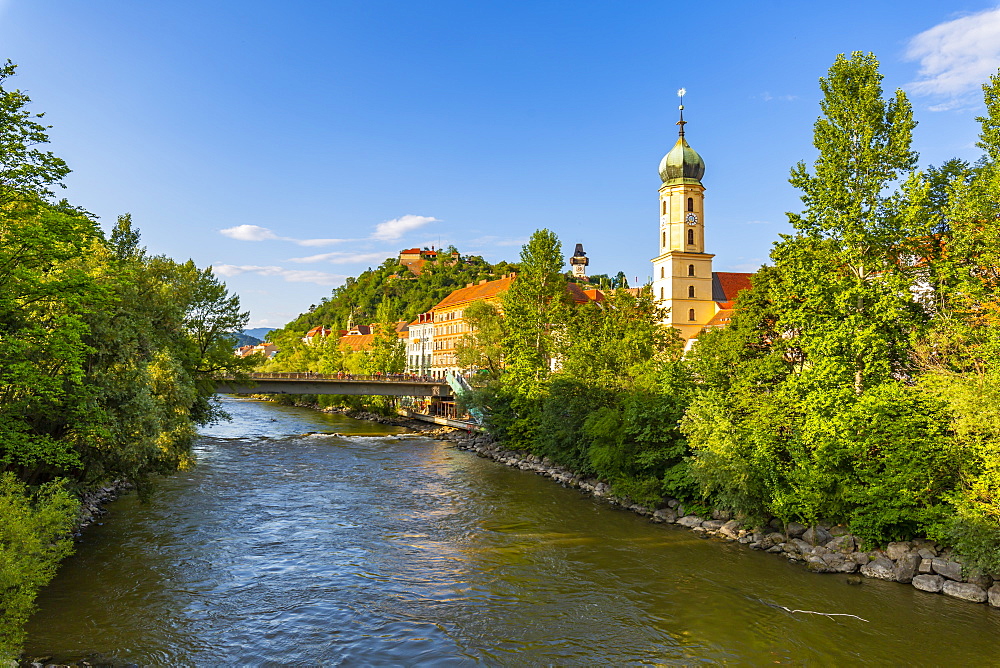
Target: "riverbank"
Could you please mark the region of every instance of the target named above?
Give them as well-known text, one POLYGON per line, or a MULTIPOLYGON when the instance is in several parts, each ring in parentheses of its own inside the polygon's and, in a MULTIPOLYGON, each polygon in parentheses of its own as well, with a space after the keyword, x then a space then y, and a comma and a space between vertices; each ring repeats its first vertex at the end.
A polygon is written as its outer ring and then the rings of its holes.
POLYGON ((521 470, 533 472, 648 518, 655 523, 676 524, 708 538, 734 542, 802 564, 813 573, 857 574, 852 582, 861 583, 859 576, 910 585, 920 591, 945 595, 973 603, 1000 607, 1000 574, 989 574, 963 568, 962 556, 929 540, 891 542, 883 549, 863 550, 860 540, 841 526, 821 526, 809 527, 790 522, 786 527, 774 519, 767 527, 748 527, 725 511, 714 511, 711 517, 701 517, 688 510, 677 499, 667 499, 661 508, 650 508, 613 495, 607 483, 582 476, 553 464, 550 460, 525 452, 507 450, 486 434, 469 435, 456 430, 435 435, 441 439, 455 442, 457 447, 521 470))
POLYGON ((75 526, 72 533, 75 539, 79 539, 83 531, 104 516, 109 512, 104 506, 117 499, 123 494, 133 490, 135 485, 121 480, 116 480, 108 484, 96 487, 84 492, 80 496, 80 508, 75 526))

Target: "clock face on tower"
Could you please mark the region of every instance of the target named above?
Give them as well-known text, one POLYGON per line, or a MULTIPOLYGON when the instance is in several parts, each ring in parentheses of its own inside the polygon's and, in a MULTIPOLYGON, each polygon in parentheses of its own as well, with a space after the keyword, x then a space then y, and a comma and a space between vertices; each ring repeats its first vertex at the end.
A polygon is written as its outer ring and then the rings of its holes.
POLYGON ((686 222, 690 225, 695 225, 698 221, 698 219, 697 215, 693 213, 689 213, 686 218, 686 222))

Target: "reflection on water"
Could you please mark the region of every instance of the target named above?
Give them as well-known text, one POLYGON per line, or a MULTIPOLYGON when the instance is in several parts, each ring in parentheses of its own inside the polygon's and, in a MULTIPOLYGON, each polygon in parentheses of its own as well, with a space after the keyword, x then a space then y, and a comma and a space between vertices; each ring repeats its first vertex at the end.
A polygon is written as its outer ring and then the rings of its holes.
POLYGON ((777 558, 733 545, 700 539, 678 527, 654 525, 534 475, 514 470, 398 429, 305 410, 229 399, 233 421, 207 429, 197 445, 198 467, 165 480, 150 504, 127 497, 114 503, 104 525, 93 527, 40 600, 41 609, 29 626, 28 654, 67 659, 96 655, 109 662, 149 664, 307 664, 560 665, 646 663, 992 664, 1000 626, 998 611, 871 580, 850 588, 843 576, 817 576, 777 558), (872 621, 790 614, 774 606, 854 614, 872 621))

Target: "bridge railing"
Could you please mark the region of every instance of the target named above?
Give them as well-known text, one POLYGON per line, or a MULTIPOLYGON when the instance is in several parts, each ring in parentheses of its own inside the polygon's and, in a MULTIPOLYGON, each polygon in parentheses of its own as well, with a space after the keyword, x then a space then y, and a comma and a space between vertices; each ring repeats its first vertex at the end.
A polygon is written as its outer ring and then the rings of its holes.
MULTIPOLYGON (((444 379, 424 375, 406 374, 351 374, 347 373, 325 374, 310 372, 275 372, 265 373, 255 372, 247 375, 250 380, 322 380, 345 381, 384 382, 417 382, 439 384, 447 384, 444 379)), ((218 380, 235 380, 234 376, 222 376, 218 380)))

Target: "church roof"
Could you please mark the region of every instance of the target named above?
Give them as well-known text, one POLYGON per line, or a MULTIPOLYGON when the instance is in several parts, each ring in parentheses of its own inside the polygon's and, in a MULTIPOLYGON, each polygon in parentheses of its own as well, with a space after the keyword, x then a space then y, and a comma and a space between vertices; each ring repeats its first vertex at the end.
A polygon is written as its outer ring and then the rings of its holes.
POLYGON ((659 172, 661 179, 664 183, 700 183, 705 171, 705 163, 701 157, 688 143, 682 133, 674 146, 662 159, 659 166, 659 172))
POLYGON ((717 302, 735 302, 737 296, 740 291, 750 289, 752 273, 732 272, 712 272, 713 289, 713 300, 717 302))

